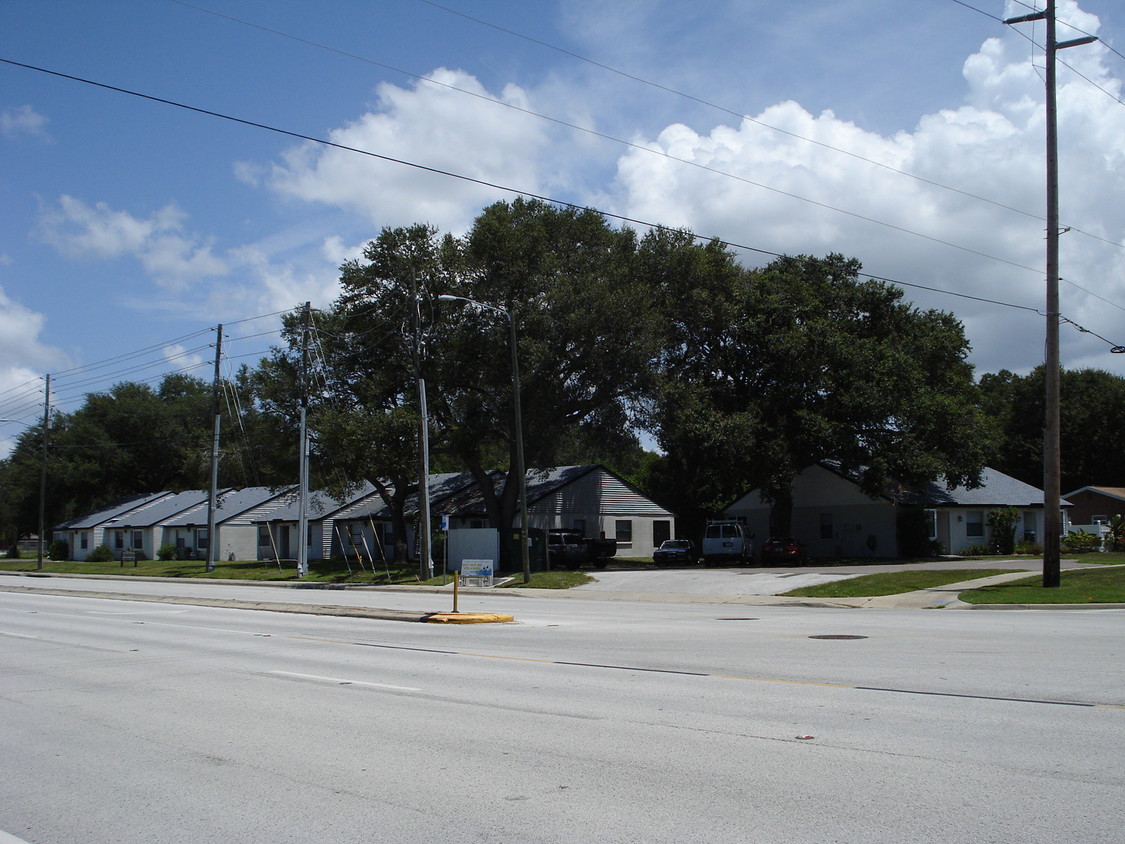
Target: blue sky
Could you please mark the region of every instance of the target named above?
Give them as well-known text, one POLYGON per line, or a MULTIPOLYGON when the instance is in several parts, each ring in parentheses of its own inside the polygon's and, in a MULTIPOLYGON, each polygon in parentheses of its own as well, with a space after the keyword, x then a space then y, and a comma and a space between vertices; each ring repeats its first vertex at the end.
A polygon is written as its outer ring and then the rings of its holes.
MULTIPOLYGON (((870 273, 959 295, 907 288, 910 301, 956 313, 966 326, 978 371, 1029 370, 1043 359, 1044 212, 1042 24, 1005 27, 995 19, 1027 12, 1020 3, 865 0, 715 0, 469 2, 238 0, 6 0, 0 8, 1 58, 643 220, 679 226, 770 252, 854 255, 870 273)), ((326 307, 336 295, 337 267, 385 227, 428 221, 445 231, 462 232, 482 207, 505 193, 8 64, 0 66, 0 419, 0 448, 41 413, 42 374, 51 372, 59 410, 75 409, 85 393, 125 379, 151 380, 187 366, 206 379, 216 323, 227 325, 228 367, 256 360, 276 339, 277 313, 308 300, 326 307)), ((1073 324, 1062 329, 1064 367, 1099 366, 1125 375, 1125 355, 1109 355, 1109 344, 1125 343, 1125 104, 1125 9, 1111 0, 1059 0, 1059 21, 1100 36, 1104 43, 1062 51, 1059 78, 1062 209, 1062 312, 1073 324)), ((1060 24, 1060 40, 1079 34, 1060 24)))

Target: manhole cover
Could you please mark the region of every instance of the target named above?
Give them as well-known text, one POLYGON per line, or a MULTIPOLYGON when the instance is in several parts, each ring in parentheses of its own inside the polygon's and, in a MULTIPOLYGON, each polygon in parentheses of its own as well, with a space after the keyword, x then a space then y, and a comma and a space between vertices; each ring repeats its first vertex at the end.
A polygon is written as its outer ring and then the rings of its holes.
POLYGON ((810 639, 827 640, 859 640, 868 638, 867 636, 859 635, 835 634, 829 634, 825 635, 815 635, 809 636, 810 639))

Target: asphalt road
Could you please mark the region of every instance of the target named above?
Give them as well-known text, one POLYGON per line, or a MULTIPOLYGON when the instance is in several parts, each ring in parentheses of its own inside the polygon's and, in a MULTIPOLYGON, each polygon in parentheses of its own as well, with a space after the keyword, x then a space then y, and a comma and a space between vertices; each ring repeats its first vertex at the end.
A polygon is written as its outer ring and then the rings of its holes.
MULTIPOLYGON (((77 597, 0 593, 0 830, 29 842, 374 841, 569 842, 573 841, 998 842, 1118 841, 1125 824, 1125 680, 1121 669, 1125 638, 1122 611, 973 612, 827 609, 590 601, 508 595, 469 595, 470 609, 512 612, 517 623, 453 627, 77 597)), ((330 598, 435 610, 447 595, 349 591, 330 598)), ((278 589, 179 583, 131 587, 277 599, 278 589)))

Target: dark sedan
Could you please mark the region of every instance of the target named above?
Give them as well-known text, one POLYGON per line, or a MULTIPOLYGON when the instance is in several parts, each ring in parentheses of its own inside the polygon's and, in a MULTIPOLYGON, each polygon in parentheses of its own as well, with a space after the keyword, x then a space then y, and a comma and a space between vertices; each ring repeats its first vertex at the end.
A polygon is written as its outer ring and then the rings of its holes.
POLYGON ((772 537, 761 546, 761 560, 763 564, 775 563, 783 565, 788 564, 803 565, 807 558, 805 546, 801 544, 793 537, 772 537))
POLYGON ((670 539, 664 541, 659 548, 653 552, 653 563, 657 565, 695 565, 698 561, 699 556, 692 541, 684 539, 670 539))

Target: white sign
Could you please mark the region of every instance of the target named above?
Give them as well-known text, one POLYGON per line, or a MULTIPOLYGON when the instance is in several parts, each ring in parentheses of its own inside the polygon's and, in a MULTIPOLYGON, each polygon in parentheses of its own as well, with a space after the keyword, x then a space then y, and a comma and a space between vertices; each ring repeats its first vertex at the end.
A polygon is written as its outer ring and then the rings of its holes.
POLYGON ((493 585, 494 561, 490 559, 462 559, 461 564, 460 576, 463 583, 470 579, 477 581, 477 585, 490 587, 493 585))

